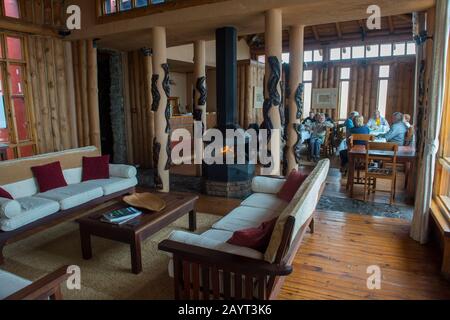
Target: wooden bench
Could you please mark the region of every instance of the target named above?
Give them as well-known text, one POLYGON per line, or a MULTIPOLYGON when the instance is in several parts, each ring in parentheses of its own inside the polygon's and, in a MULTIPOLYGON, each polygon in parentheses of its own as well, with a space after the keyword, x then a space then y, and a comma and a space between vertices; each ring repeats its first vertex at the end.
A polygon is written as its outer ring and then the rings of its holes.
POLYGON ((443 276, 448 280, 450 280, 450 224, 446 218, 442 213, 438 205, 432 200, 431 211, 430 230, 440 245, 443 252, 442 260, 442 264, 441 271, 443 276))

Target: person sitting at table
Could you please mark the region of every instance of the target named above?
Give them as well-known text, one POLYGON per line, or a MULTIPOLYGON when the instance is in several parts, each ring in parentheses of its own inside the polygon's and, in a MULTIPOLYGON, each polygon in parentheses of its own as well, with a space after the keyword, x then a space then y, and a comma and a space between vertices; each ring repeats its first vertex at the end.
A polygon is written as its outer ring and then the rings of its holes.
MULTIPOLYGON (((364 124, 364 117, 362 116, 356 116, 354 119, 354 126, 350 131, 351 135, 356 134, 370 134, 370 129, 365 125, 364 124)), ((348 151, 346 148, 345 150, 341 150, 339 153, 341 161, 341 172, 345 172, 348 161, 348 151)), ((353 140, 353 145, 364 145, 367 143, 364 141, 353 140)))
POLYGON ((397 144, 400 146, 404 146, 405 142, 405 137, 408 130, 408 129, 404 122, 404 118, 403 114, 399 112, 395 112, 392 117, 392 120, 393 124, 389 131, 389 132, 380 136, 381 138, 385 138, 387 142, 389 142, 397 144))
POLYGON ((404 123, 408 129, 412 127, 411 122, 410 124, 411 119, 411 115, 407 114, 404 114, 404 123))
POLYGON ((328 128, 333 128, 333 125, 326 121, 325 115, 321 113, 322 114, 318 114, 318 121, 314 123, 311 128, 311 136, 309 144, 310 144, 310 157, 314 162, 318 162, 320 159, 320 155, 321 147, 325 141, 326 134, 328 128))
POLYGON ((316 114, 314 112, 310 112, 309 115, 309 117, 305 118, 303 122, 302 123, 303 125, 310 124, 316 122, 316 114))
POLYGON ((344 123, 344 125, 346 129, 346 133, 347 139, 351 134, 351 130, 354 126, 354 118, 357 116, 359 116, 359 113, 355 111, 351 112, 348 118, 344 123))
POLYGON ((373 118, 369 119, 367 125, 371 131, 380 131, 384 126, 385 130, 385 132, 389 130, 389 124, 387 120, 383 117, 382 118, 381 114, 379 110, 376 110, 373 115, 373 118))

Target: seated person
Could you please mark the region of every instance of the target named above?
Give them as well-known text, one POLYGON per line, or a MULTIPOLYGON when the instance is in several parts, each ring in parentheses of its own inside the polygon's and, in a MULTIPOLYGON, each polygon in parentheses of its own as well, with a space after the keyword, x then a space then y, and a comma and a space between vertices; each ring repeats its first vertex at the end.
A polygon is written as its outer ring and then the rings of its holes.
POLYGON ((325 116, 326 121, 334 125, 334 120, 329 116, 330 115, 326 113, 325 116))
POLYGON ((350 113, 349 118, 345 121, 344 125, 346 128, 346 134, 348 138, 351 134, 351 130, 354 126, 354 124, 353 119, 357 116, 359 116, 359 113, 355 111, 354 111, 350 113))
POLYGON ((397 112, 393 114, 392 119, 393 124, 389 131, 385 134, 381 135, 380 137, 384 138, 388 141, 386 142, 390 142, 400 145, 398 146, 403 146, 405 143, 405 137, 408 130, 408 129, 403 120, 404 120, 403 114, 399 112, 397 112))
POLYGON ((373 118, 369 119, 367 125, 371 131, 379 131, 383 128, 385 132, 389 130, 389 124, 387 120, 383 117, 382 118, 381 114, 379 110, 376 110, 373 115, 373 118))
POLYGON ((309 117, 305 118, 303 122, 301 123, 305 125, 306 124, 310 124, 316 122, 315 116, 316 116, 314 112, 310 112, 309 115, 309 117))
POLYGON ((326 121, 324 114, 318 114, 318 121, 313 124, 311 130, 310 147, 310 151, 311 159, 315 162, 320 161, 320 155, 321 147, 325 141, 326 134, 327 132, 327 128, 333 128, 333 125, 326 121))
POLYGON ((408 114, 404 114, 404 123, 408 129, 412 127, 411 122, 410 124, 411 118, 412 117, 408 114))
MULTIPOLYGON (((364 117, 362 116, 356 116, 354 119, 354 124, 355 126, 351 129, 350 130, 351 135, 356 134, 370 134, 370 129, 365 125, 364 124, 364 117)), ((348 150, 342 150, 341 152, 340 150, 341 168, 341 172, 345 171, 345 168, 348 162, 348 150)), ((365 145, 367 141, 362 141, 354 140, 353 143, 355 145, 365 145)))

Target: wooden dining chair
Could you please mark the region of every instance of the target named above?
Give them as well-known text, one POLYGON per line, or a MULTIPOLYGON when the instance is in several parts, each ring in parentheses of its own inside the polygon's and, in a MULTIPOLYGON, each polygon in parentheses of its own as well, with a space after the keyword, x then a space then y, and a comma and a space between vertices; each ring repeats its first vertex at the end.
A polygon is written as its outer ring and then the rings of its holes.
MULTIPOLYGON (((354 146, 356 141, 363 141, 367 144, 367 143, 375 140, 375 136, 368 134, 352 134, 348 139, 348 150, 351 150, 354 146)), ((353 184, 357 184, 361 185, 365 184, 365 177, 362 177, 361 172, 365 170, 365 161, 357 160, 355 163, 355 167, 354 169, 356 173, 356 175, 354 175, 354 179, 353 184)))
POLYGON ((327 128, 325 137, 324 142, 321 147, 321 155, 326 158, 328 158, 333 155, 332 135, 333 129, 331 128, 327 128))
POLYGON ((367 201, 367 196, 372 192, 381 191, 376 189, 376 180, 380 179, 391 180, 391 191, 390 204, 394 204, 396 190, 397 164, 398 145, 393 143, 387 143, 369 142, 366 147, 365 168, 365 176, 364 201, 367 201), (388 167, 382 166, 379 163, 387 163, 391 165, 388 167), (372 186, 369 182, 372 178, 375 182, 372 186))

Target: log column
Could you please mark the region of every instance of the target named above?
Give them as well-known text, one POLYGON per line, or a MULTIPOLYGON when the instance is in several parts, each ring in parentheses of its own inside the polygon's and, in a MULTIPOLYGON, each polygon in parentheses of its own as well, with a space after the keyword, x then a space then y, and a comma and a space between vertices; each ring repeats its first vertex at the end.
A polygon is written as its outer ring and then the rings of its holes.
POLYGON ((285 164, 286 168, 285 173, 288 174, 294 169, 298 169, 298 165, 300 161, 301 135, 300 128, 301 120, 303 113, 303 94, 304 90, 303 85, 303 68, 304 34, 304 26, 292 26, 289 33, 290 39, 290 64, 288 99, 288 110, 286 122, 287 140, 285 154, 287 164, 285 164))
POLYGON ((153 157, 155 177, 155 185, 158 190, 162 192, 169 192, 169 171, 171 163, 170 151, 170 126, 169 122, 170 118, 170 107, 168 99, 170 95, 169 70, 167 62, 166 31, 164 27, 155 27, 152 29, 153 49, 153 58, 152 95, 153 100, 152 105, 152 111, 154 112, 155 136, 153 146, 153 157))
POLYGON ((281 79, 282 39, 282 13, 281 9, 272 9, 266 12, 265 19, 265 50, 266 62, 265 66, 266 84, 264 108, 263 108, 265 128, 269 130, 269 137, 270 139, 268 147, 271 153, 273 165, 272 169, 269 175, 281 175, 281 130, 282 128, 280 110, 281 104, 281 92, 280 83, 281 79))
MULTIPOLYGON (((194 43, 194 71, 195 91, 195 95, 194 99, 195 103, 194 108, 194 121, 202 122, 203 134, 207 128, 206 101, 207 103, 206 73, 205 56, 205 41, 199 40, 194 43)), ((203 150, 203 139, 201 138, 194 141, 195 149, 193 150, 203 150)), ((202 176, 202 165, 197 165, 196 170, 197 176, 202 176)))
MULTIPOLYGON (((152 93, 151 89, 152 83, 152 50, 149 48, 144 48, 143 51, 144 56, 145 90, 145 108, 146 118, 148 123, 146 125, 148 129, 148 141, 153 144, 155 133, 154 113, 151 106, 152 104, 152 93)), ((149 158, 151 163, 151 167, 155 168, 154 167, 153 158, 153 146, 149 144, 148 148, 149 152, 149 158)))
POLYGON ((88 98, 89 122, 89 131, 90 143, 98 148, 98 150, 101 150, 100 125, 98 93, 98 81, 97 54, 97 49, 93 40, 89 40, 87 43, 87 76, 88 98))

